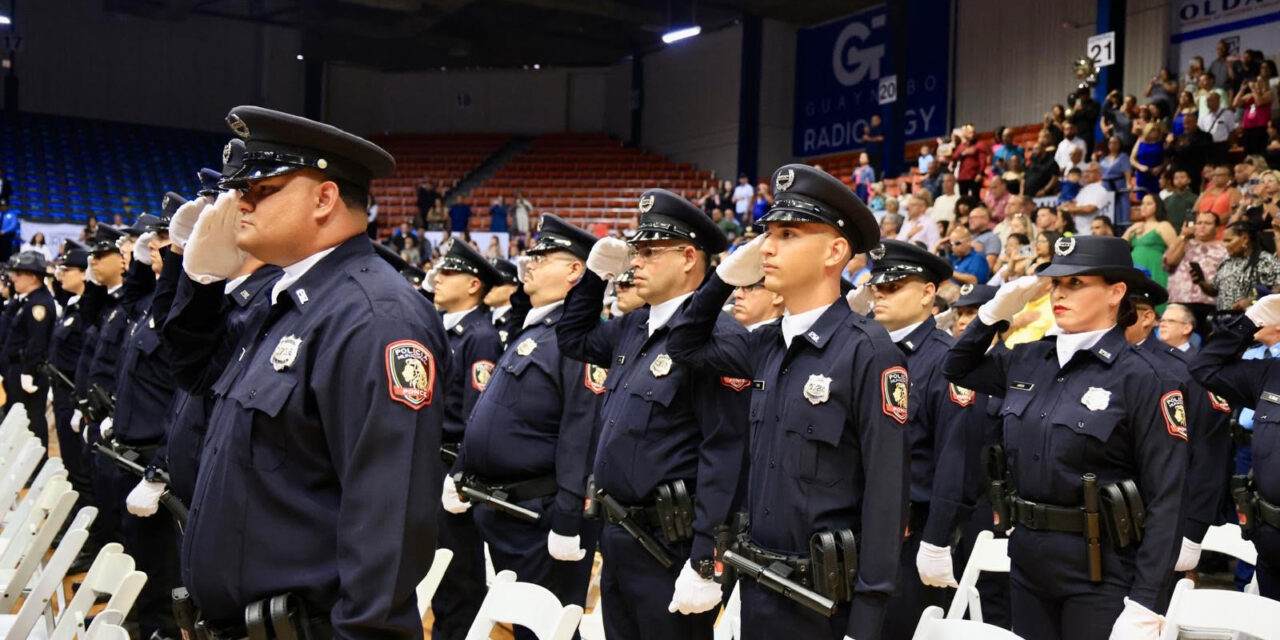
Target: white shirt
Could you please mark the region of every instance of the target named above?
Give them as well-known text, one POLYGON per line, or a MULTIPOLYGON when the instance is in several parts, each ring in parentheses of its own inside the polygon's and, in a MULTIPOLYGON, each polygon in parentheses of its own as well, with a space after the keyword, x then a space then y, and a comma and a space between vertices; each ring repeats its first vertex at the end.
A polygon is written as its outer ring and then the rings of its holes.
POLYGON ((936 198, 932 207, 929 212, 930 217, 936 221, 954 222, 955 218, 955 209, 959 197, 958 194, 947 195, 945 194, 936 198))
POLYGON ((461 311, 453 312, 447 312, 442 315, 442 322, 446 331, 450 331, 469 313, 477 307, 472 307, 461 311))
POLYGON ((224 295, 231 295, 241 284, 247 280, 250 274, 246 274, 230 280, 224 285, 224 295))
MULTIPOLYGON (((808 331, 816 321, 830 306, 825 307, 819 307, 812 310, 793 315, 788 311, 784 312, 781 323, 781 330, 785 345, 789 348, 794 338, 808 331)), ((844 303, 844 300, 838 300, 832 304, 844 303)))
POLYGON ((1096 182, 1084 186, 1075 199, 1076 205, 1085 206, 1091 205, 1097 207, 1097 211, 1087 214, 1081 214, 1074 216, 1077 223, 1077 233, 1083 235, 1089 235, 1089 225, 1091 220, 1098 215, 1103 215, 1110 219, 1114 220, 1113 206, 1115 198, 1114 193, 1106 189, 1102 182, 1096 182))
POLYGON ((1079 148, 1082 152, 1086 150, 1085 142, 1079 137, 1068 139, 1064 138, 1055 151, 1054 159, 1056 163, 1064 173, 1072 164, 1071 156, 1074 149, 1079 148))
POLYGON ((279 295, 304 276, 311 268, 334 250, 336 246, 318 252, 293 264, 283 268, 283 274, 273 287, 271 297, 273 306, 277 301, 279 295))
POLYGON ((552 303, 531 309, 526 316, 523 326, 525 328, 536 324, 542 320, 557 308, 564 304, 564 300, 560 300, 552 303))
POLYGON ((897 330, 889 332, 891 339, 895 344, 900 342, 906 338, 924 322, 922 321, 907 326, 897 330))
POLYGON ((1191 345, 1190 341, 1189 341, 1175 347, 1177 349, 1183 352, 1189 352, 1191 345))
POLYGON ((650 313, 648 321, 648 335, 651 336, 659 329, 663 327, 673 316, 683 302, 693 294, 693 291, 676 297, 656 305, 650 306, 650 313))
POLYGON ((736 212, 740 214, 747 212, 749 208, 756 190, 750 185, 739 184, 732 193, 736 212))
POLYGON ((1069 334, 1064 333, 1059 335, 1056 340, 1056 346, 1057 356, 1060 368, 1064 366, 1076 352, 1090 349, 1109 331, 1116 326, 1111 326, 1101 330, 1069 334))
POLYGON ((918 218, 904 220, 896 239, 906 242, 923 242, 926 248, 931 251, 940 239, 940 235, 936 221, 926 213, 921 214, 918 218), (914 235, 910 235, 917 223, 922 229, 914 235))
POLYGON ((1234 112, 1221 107, 1217 113, 1206 110, 1201 111, 1197 121, 1198 127, 1203 131, 1210 133, 1215 143, 1227 141, 1232 130, 1236 128, 1235 116, 1234 112))
POLYGON ((746 329, 751 332, 759 328, 772 323, 778 318, 774 317, 746 326, 746 329))
POLYGON ((491 320, 495 323, 507 314, 511 310, 511 305, 507 305, 492 309, 491 314, 491 320))

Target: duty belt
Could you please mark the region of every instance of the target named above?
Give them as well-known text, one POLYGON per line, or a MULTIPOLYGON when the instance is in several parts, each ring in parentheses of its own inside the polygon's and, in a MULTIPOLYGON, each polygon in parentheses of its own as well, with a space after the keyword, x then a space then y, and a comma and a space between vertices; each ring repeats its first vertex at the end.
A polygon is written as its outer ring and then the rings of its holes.
POLYGON ((810 559, 768 551, 750 542, 751 541, 744 536, 739 538, 734 551, 748 560, 761 565, 769 566, 775 563, 779 563, 791 569, 790 579, 803 587, 813 589, 812 563, 810 559))
POLYGON ((1044 531, 1074 533, 1083 533, 1085 526, 1082 509, 1078 507, 1063 507, 1041 504, 1021 499, 1015 496, 1011 499, 1012 519, 1015 524, 1037 531, 1044 531))
POLYGON ((482 487, 488 489, 491 494, 501 492, 510 502, 520 502, 556 494, 559 489, 555 475, 551 474, 529 480, 507 483, 494 482, 480 477, 467 474, 464 478, 464 482, 470 485, 482 487))

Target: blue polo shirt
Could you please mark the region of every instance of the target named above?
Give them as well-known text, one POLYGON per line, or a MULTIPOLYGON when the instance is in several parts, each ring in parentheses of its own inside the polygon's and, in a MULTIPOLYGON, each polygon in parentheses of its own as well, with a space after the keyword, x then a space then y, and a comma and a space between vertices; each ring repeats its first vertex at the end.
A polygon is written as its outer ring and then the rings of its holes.
POLYGON ((953 269, 956 272, 968 274, 976 276, 978 284, 985 284, 991 277, 989 265, 984 255, 980 252, 971 250, 969 254, 962 258, 959 258, 953 253, 950 258, 953 269))

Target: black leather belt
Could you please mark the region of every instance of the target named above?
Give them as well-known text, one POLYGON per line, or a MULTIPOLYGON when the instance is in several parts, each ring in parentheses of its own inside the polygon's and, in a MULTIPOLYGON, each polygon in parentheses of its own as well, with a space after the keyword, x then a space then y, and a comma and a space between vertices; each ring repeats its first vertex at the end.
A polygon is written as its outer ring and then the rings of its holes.
POLYGON ((506 499, 510 502, 520 502, 536 498, 554 495, 560 490, 554 474, 547 475, 529 480, 510 483, 493 482, 478 476, 474 476, 468 479, 468 484, 473 481, 489 489, 491 494, 499 491, 506 494, 506 499))
POLYGON ((1064 507, 1035 503, 1014 496, 1010 501, 1012 509, 1011 518, 1016 525, 1023 526, 1033 530, 1040 531, 1076 533, 1083 533, 1085 528, 1085 520, 1082 509, 1078 507, 1064 507))
MULTIPOLYGON (((636 506, 624 505, 627 512, 628 517, 639 526, 647 528, 659 528, 661 525, 661 518, 658 513, 656 506, 652 505, 644 506, 636 506)), ((606 512, 605 515, 608 522, 612 524, 618 524, 618 520, 610 513, 606 512)))

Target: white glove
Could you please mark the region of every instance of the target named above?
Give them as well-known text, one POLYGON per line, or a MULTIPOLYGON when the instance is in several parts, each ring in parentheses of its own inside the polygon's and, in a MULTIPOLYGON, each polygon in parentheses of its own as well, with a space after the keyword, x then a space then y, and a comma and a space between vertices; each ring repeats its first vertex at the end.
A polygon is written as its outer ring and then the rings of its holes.
POLYGON ((126 501, 127 512, 140 517, 148 517, 154 515, 158 511, 160 499, 165 492, 167 487, 164 483, 141 480, 128 495, 126 501))
POLYGON ((1109 640, 1158 640, 1164 623, 1164 618, 1126 597, 1124 600, 1125 608, 1115 622, 1109 640))
POLYGON ((102 420, 99 429, 101 436, 103 440, 109 440, 113 431, 113 420, 110 416, 102 420))
POLYGON ((520 282, 525 282, 526 277, 528 270, 528 265, 531 261, 531 257, 523 254, 516 257, 514 261, 517 271, 517 277, 520 282))
POLYGON ((143 264, 151 265, 151 254, 150 250, 152 241, 156 238, 156 232, 146 232, 141 235, 134 245, 133 250, 133 259, 143 264))
POLYGON ((766 236, 762 234, 750 242, 740 247, 724 258, 716 270, 717 275, 726 283, 736 287, 743 287, 753 285, 760 281, 765 275, 761 250, 766 236))
POLYGON ((916 559, 918 573, 923 584, 934 587, 959 587, 953 572, 953 565, 950 547, 938 547, 922 541, 919 547, 916 559))
POLYGON ((712 610, 719 604, 722 598, 721 585, 712 580, 702 578, 692 567, 690 562, 686 561, 674 585, 673 597, 668 607, 669 613, 696 614, 712 610))
POLYGON ((547 544, 548 552, 556 561, 574 562, 582 560, 586 554, 586 550, 581 548, 580 536, 569 537, 558 535, 553 531, 549 531, 547 544))
POLYGON ((627 271, 631 262, 630 255, 630 249, 624 241, 616 238, 608 237, 599 240, 594 244, 586 262, 587 268, 605 280, 611 279, 627 271))
POLYGON ((180 206, 170 221, 169 232, 172 242, 180 248, 185 248, 197 220, 210 204, 202 197, 187 202, 180 206))
POLYGON ((1259 299, 1255 302, 1245 311, 1245 315, 1259 327, 1273 326, 1280 323, 1280 294, 1270 294, 1259 299))
POLYGON ((1040 282, 1038 278, 1028 276, 1015 279, 1002 285, 997 291, 993 298, 979 307, 978 318, 985 325, 992 326, 1001 321, 1009 321, 1029 303, 1039 295, 1040 282))
POLYGON ((38 388, 35 383, 33 376, 28 374, 20 374, 20 384, 23 391, 29 394, 33 394, 37 392, 38 388))
POLYGON ((1175 565, 1175 571, 1182 572, 1191 571, 1197 568, 1201 553, 1201 545, 1193 542, 1187 538, 1183 537, 1181 547, 1178 558, 1175 565))
POLYGON ((954 325, 956 320, 956 312, 954 308, 948 308, 947 310, 934 316, 935 321, 938 328, 943 331, 949 332, 954 325))
POLYGON ((81 433, 83 418, 81 411, 75 408, 71 420, 71 428, 74 433, 81 433))
POLYGON ((239 270, 247 255, 236 246, 236 237, 241 215, 239 210, 240 194, 236 189, 221 193, 212 210, 198 219, 184 250, 184 270, 193 279, 203 284, 207 284, 226 279, 239 270))
POLYGON ((853 312, 860 315, 866 315, 872 311, 874 301, 873 298, 872 286, 863 284, 863 286, 856 287, 846 295, 846 300, 853 312))
POLYGON ((444 480, 441 500, 443 508, 448 512, 452 514, 460 514, 465 512, 471 507, 470 503, 462 500, 458 492, 454 481, 451 476, 447 476, 444 480))

